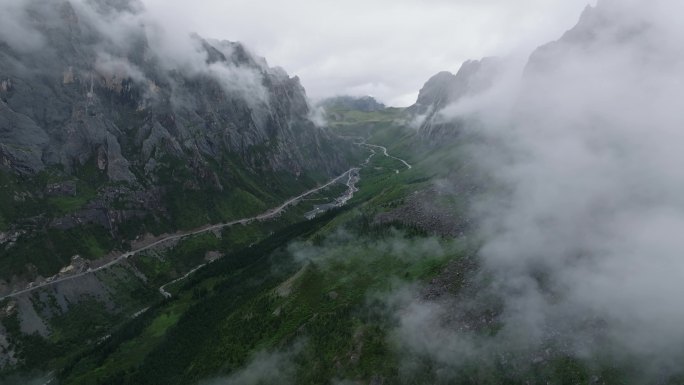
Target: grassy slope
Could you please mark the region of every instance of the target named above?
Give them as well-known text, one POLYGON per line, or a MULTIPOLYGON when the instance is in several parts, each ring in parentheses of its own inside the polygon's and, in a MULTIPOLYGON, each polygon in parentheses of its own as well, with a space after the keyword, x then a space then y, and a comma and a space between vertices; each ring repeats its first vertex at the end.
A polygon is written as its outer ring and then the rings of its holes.
MULTIPOLYGON (((85 304, 73 304, 65 315, 51 318, 48 325, 54 333, 46 340, 36 335, 26 335, 20 332, 16 315, 0 317, 23 364, 18 369, 39 369, 50 370, 83 357, 85 352, 100 351, 103 337, 120 328, 126 329, 129 322, 126 317, 146 307, 154 307, 161 299, 157 287, 183 275, 198 264, 203 263, 207 251, 213 251, 226 255, 260 241, 272 233, 302 220, 304 215, 320 200, 328 201, 340 194, 344 187, 335 185, 310 196, 307 200, 289 209, 276 220, 265 222, 257 222, 225 228, 218 237, 211 232, 183 239, 173 248, 155 252, 147 252, 130 259, 124 264, 97 273, 98 278, 109 288, 109 294, 116 307, 112 308, 99 299, 85 300, 85 304), (78 314, 77 323, 63 322, 73 314, 78 314), (148 278, 142 283, 133 272, 141 272, 148 278), (88 312, 79 310, 86 305, 88 312)), ((34 292, 37 309, 44 309, 48 314, 52 311, 60 312, 55 299, 44 304, 36 297, 41 293, 52 296, 50 289, 34 292)), ((159 337, 167 327, 173 324, 177 318, 167 317, 156 324, 153 335, 159 337)), ((11 300, 4 300, 2 306, 6 306, 11 300)), ((174 310, 170 314, 181 314, 174 310)), ((168 290, 174 290, 172 285, 168 290)))
MULTIPOLYGON (((462 154, 418 148, 411 145, 412 131, 395 122, 398 111, 368 114, 349 124, 349 120, 335 126, 341 134, 368 137, 368 142, 386 145, 390 152, 414 164, 414 168, 395 175, 394 170, 401 166, 397 161, 376 155, 369 166, 362 170, 361 188, 347 208, 304 222, 290 221, 288 226, 268 231, 245 232, 236 236, 243 247, 254 234, 261 241, 239 251, 229 251, 226 257, 171 288, 175 295, 171 301, 159 303, 137 318, 124 323, 102 344, 93 346, 71 358, 59 375, 63 384, 186 384, 221 375, 228 376, 247 365, 254 354, 261 351, 287 351, 296 384, 324 384, 336 379, 346 379, 368 383, 380 377, 386 383, 438 383, 430 361, 420 361, 412 377, 402 377, 400 356, 389 333, 394 325, 390 310, 379 298, 401 285, 427 281, 441 272, 445 264, 471 253, 474 246, 466 239, 437 239, 406 229, 399 233, 386 226, 372 225, 374 214, 398 205, 411 192, 429 186, 430 181, 458 170, 466 172, 462 154), (402 254, 402 248, 423 252, 402 254), (402 242, 399 249, 393 246, 398 239, 402 242)), ((573 359, 561 357, 520 376, 511 375, 504 367, 466 367, 459 383, 525 383, 544 383, 563 384, 590 383, 592 372, 586 365, 573 359)), ((221 248, 221 241, 206 235, 178 248, 178 258, 194 264, 203 251, 221 248)), ((613 383, 622 383, 619 373, 605 372, 602 377, 613 383)), ((464 207, 463 202, 446 202, 452 207, 464 207)), ((291 212, 304 213, 303 206, 291 212)))
MULTIPOLYGON (((98 259, 114 249, 127 249, 129 241, 144 233, 160 234, 181 229, 190 229, 210 223, 218 223, 255 215, 327 179, 325 175, 313 174, 296 176, 285 173, 264 173, 257 175, 247 172, 240 160, 227 157, 219 163, 215 162, 206 166, 216 171, 223 189, 218 189, 202 180, 181 161, 166 156, 160 161, 157 184, 166 192, 161 195, 161 212, 150 211, 145 218, 128 220, 113 231, 98 225, 85 224, 63 232, 44 225, 47 221, 77 212, 94 199, 102 188, 118 184, 108 182, 105 173, 97 169, 93 158, 77 169, 71 176, 58 169, 50 169, 32 177, 18 176, 0 170, 0 232, 10 230, 13 223, 18 230, 28 230, 27 234, 20 236, 18 242, 12 246, 0 245, 0 279, 9 279, 14 276, 23 276, 32 279, 39 275, 44 277, 54 275, 77 254, 88 259, 98 259), (75 196, 50 196, 44 193, 49 185, 67 181, 75 185, 75 196), (193 187, 189 180, 202 184, 201 188, 193 187)), ((118 201, 113 204, 114 209, 136 207, 135 203, 118 201)))
MULTIPOLYGON (((228 373, 246 363, 251 353, 264 349, 273 349, 304 338, 308 341, 299 358, 308 364, 297 373, 298 383, 324 383, 335 377, 369 378, 375 374, 391 379, 397 374, 397 363, 386 340, 387 322, 367 313, 364 307, 368 293, 387 291, 402 281, 408 282, 434 276, 447 260, 459 257, 464 253, 464 243, 453 240, 438 241, 448 253, 424 257, 420 260, 398 259, 377 244, 386 238, 391 239, 395 236, 389 229, 371 226, 371 216, 412 191, 425 187, 427 181, 420 168, 396 174, 394 170, 402 167, 399 162, 377 154, 362 172, 361 190, 353 200, 349 209, 313 221, 296 224, 284 234, 274 234, 254 250, 248 249, 228 256, 218 264, 199 272, 181 287, 173 301, 156 309, 138 335, 119 343, 105 359, 79 361, 63 374, 66 383, 184 383, 189 383, 220 372, 228 373), (294 237, 312 248, 317 243, 326 243, 320 251, 322 260, 302 264, 293 260, 293 256, 286 246, 294 237), (330 241, 340 229, 359 235, 356 242, 330 241), (289 296, 279 296, 275 289, 294 275, 289 296), (360 356, 350 361, 345 358, 359 344, 365 346, 360 356), (139 362, 140 352, 145 352, 145 360, 139 362)), ((374 128, 370 131, 386 140, 394 133, 402 134, 391 148, 398 148, 402 138, 412 134, 391 123, 379 129, 374 128)))

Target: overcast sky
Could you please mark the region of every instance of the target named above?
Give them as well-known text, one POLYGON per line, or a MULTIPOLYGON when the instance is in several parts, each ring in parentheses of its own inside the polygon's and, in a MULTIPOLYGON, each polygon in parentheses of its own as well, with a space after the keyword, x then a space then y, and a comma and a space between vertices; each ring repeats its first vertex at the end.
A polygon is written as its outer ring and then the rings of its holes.
POLYGON ((575 23, 583 8, 596 0, 294 0, 287 1, 240 0, 144 0, 149 10, 172 30, 186 29, 206 37, 245 42, 256 54, 266 57, 270 65, 283 67, 292 75, 298 75, 311 98, 315 99, 340 94, 371 95, 390 105, 412 105, 422 84, 433 74, 442 70, 457 71, 463 61, 493 55, 501 55, 521 48, 528 49, 558 37, 575 23))

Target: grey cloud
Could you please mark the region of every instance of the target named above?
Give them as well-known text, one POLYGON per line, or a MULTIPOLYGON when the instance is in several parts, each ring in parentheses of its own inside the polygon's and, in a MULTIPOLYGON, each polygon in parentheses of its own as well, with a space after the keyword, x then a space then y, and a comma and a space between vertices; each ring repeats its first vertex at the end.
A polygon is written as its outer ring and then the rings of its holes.
POLYGON ((220 63, 215 63, 208 66, 208 74, 215 78, 224 88, 227 93, 233 93, 237 92, 240 95, 246 96, 253 105, 260 103, 268 103, 268 97, 267 92, 263 85, 263 75, 253 69, 220 63))
POLYGON ((328 236, 321 245, 315 245, 310 242, 296 242, 289 245, 288 250, 300 264, 311 262, 325 266, 331 261, 344 263, 351 256, 362 255, 366 258, 375 258, 379 255, 390 255, 394 258, 404 261, 417 261, 429 258, 439 258, 462 250, 466 245, 458 241, 451 241, 441 240, 437 237, 421 238, 407 238, 400 230, 392 230, 388 236, 382 239, 376 240, 361 238, 345 230, 337 230, 336 232, 328 236))
MULTIPOLYGON (((65 15, 53 13, 73 9, 84 48, 92 49, 96 57, 95 70, 106 76, 129 77, 140 83, 150 83, 145 77, 145 66, 149 64, 160 66, 170 78, 175 71, 190 77, 206 76, 217 81, 229 95, 243 97, 253 104, 267 105, 267 93, 263 85, 263 72, 276 70, 269 69, 265 61, 248 52, 249 59, 256 63, 258 68, 233 60, 233 51, 228 43, 205 40, 194 34, 190 30, 164 23, 158 16, 150 12, 137 0, 108 1, 100 0, 74 0, 61 4, 47 5, 31 0, 14 2, 3 2, 0 6, 3 21, 0 25, 0 37, 15 48, 28 52, 39 52, 41 48, 62 49, 58 47, 44 47, 48 37, 43 35, 50 27, 37 27, 43 19, 57 23, 65 15), (227 61, 209 60, 208 46, 226 56, 227 61), (129 61, 129 55, 141 55, 137 60, 137 66, 129 61), (27 15, 32 11, 41 16, 29 20, 27 15), (143 46, 149 47, 147 51, 141 51, 143 46)), ((175 95, 176 99, 183 96, 175 95)))
POLYGON ((272 70, 268 68, 266 62, 250 54, 250 60, 254 60, 259 67, 255 68, 231 61, 235 53, 227 44, 213 40, 205 40, 194 34, 185 33, 180 30, 171 30, 156 21, 146 28, 146 35, 152 49, 158 59, 161 66, 169 71, 179 71, 191 76, 207 76, 218 81, 226 93, 243 97, 255 108, 259 105, 268 104, 267 92, 263 84, 263 72, 272 70), (221 61, 209 62, 206 45, 220 52, 229 60, 225 62, 221 61))
POLYGON ((5 0, 0 2, 0 41, 5 43, 18 52, 28 52, 43 48, 45 43, 45 39, 39 31, 32 27, 28 21, 30 16, 26 7, 26 1, 13 1, 5 0))
POLYGON ((456 70, 460 63, 471 58, 504 53, 519 45, 533 47, 570 26, 583 7, 591 0, 528 0, 511 2, 502 0, 478 1, 467 0, 449 1, 386 0, 369 2, 358 0, 342 2, 303 0, 284 2, 207 0, 202 7, 189 6, 185 1, 144 0, 153 15, 165 25, 184 26, 206 36, 222 37, 244 42, 271 61, 285 67, 288 71, 301 77, 309 95, 315 99, 342 94, 371 95, 390 105, 411 105, 423 81, 440 70, 456 70))
MULTIPOLYGON (((303 79, 304 85, 313 99, 342 94, 373 95, 392 105, 407 105, 412 103, 423 80, 439 70, 453 70, 464 60, 509 49, 533 36, 538 39, 539 31, 559 30, 557 19, 568 23, 584 4, 586 0, 554 1, 529 0, 514 3, 500 1, 474 2, 470 0, 421 2, 412 0, 393 2, 381 1, 370 4, 357 1, 338 3, 298 0, 287 4, 239 1, 228 3, 210 0, 198 7, 183 1, 144 0, 145 11, 137 0, 113 2, 74 0, 81 16, 97 21, 94 25, 99 32, 107 36, 112 47, 127 47, 141 28, 162 58, 161 63, 177 68, 201 69, 202 54, 198 55, 196 43, 187 37, 195 31, 203 36, 241 41, 303 79), (116 13, 97 4, 101 3, 115 4, 116 13), (510 38, 521 35, 527 38, 510 38)), ((43 41, 40 34, 25 29, 20 2, 8 2, 1 5, 13 12, 3 12, 6 22, 0 23, 0 35, 22 49, 34 49, 43 41)))
POLYGON ((323 127, 327 125, 326 114, 325 108, 321 106, 315 106, 310 108, 309 119, 318 127, 323 127))
POLYGON ((71 0, 69 3, 74 7, 80 19, 88 22, 89 26, 98 32, 102 36, 106 38, 106 43, 112 48, 125 51, 140 38, 140 34, 143 29, 145 24, 150 22, 141 3, 136 0, 106 1, 105 0, 71 0))
POLYGON ((119 57, 115 57, 105 52, 99 52, 95 62, 95 69, 98 73, 120 78, 130 78, 138 82, 142 83, 147 81, 146 77, 138 67, 129 62, 129 61, 119 57))
POLYGON ((475 125, 490 147, 470 149, 502 188, 496 193, 480 200, 476 206, 485 243, 480 253, 491 284, 484 293, 504 300, 500 316, 502 327, 495 337, 474 339, 475 333, 463 334, 443 325, 426 334, 415 325, 439 323, 464 303, 439 306, 409 301, 401 318, 400 341, 443 360, 467 356, 474 346, 484 347, 483 355, 510 351, 510 346, 530 349, 529 361, 535 359, 534 352, 551 343, 580 358, 607 354, 616 362, 638 362, 644 376, 677 374, 684 351, 684 311, 681 305, 684 267, 684 239, 679 235, 684 227, 684 176, 679 169, 684 160, 680 144, 684 142, 684 111, 679 104, 684 98, 684 57, 680 42, 684 29, 672 15, 683 9, 677 2, 668 0, 650 2, 605 0, 585 14, 577 29, 567 33, 562 40, 536 51, 521 80, 508 82, 488 97, 466 100, 448 108, 447 115, 466 115, 485 123, 475 125), (495 105, 510 106, 505 112, 489 113, 495 105))
MULTIPOLYGON (((515 3, 499 0, 476 2, 471 0, 422 2, 413 0, 366 2, 355 1, 340 3, 300 0, 287 3, 207 0, 199 6, 181 0, 107 1, 73 0, 82 16, 98 21, 94 25, 99 32, 109 37, 109 43, 115 47, 127 47, 141 27, 162 58, 161 63, 176 67, 198 69, 203 56, 197 54, 197 46, 188 36, 192 31, 204 36, 241 41, 301 78, 308 93, 314 99, 340 94, 373 95, 392 105, 407 105, 412 103, 421 84, 431 74, 441 70, 454 70, 463 61, 469 58, 501 53, 518 45, 542 41, 547 33, 558 31, 570 24, 587 0, 527 0, 515 3), (114 4, 115 12, 98 4, 114 4), (182 64, 177 62, 178 57, 184 57, 182 64)), ((22 6, 29 1, 6 1, 1 4, 3 21, 0 25, 0 36, 21 49, 36 49, 44 40, 40 34, 26 28, 22 6)))
POLYGON ((203 385, 246 385, 269 384, 281 384, 285 385, 294 383, 295 374, 295 366, 292 360, 296 356, 303 346, 302 341, 294 345, 289 349, 274 352, 262 351, 255 354, 244 368, 240 369, 226 377, 204 381, 199 384, 203 385))

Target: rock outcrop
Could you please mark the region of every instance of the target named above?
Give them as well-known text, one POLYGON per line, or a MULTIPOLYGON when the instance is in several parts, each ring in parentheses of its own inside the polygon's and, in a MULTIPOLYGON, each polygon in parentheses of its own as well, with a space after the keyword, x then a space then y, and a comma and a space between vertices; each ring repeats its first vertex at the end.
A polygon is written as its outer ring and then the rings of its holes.
POLYGON ((461 127, 465 122, 465 117, 444 117, 441 113, 443 109, 464 98, 475 96, 489 89, 496 80, 502 69, 502 60, 497 58, 483 58, 485 59, 466 61, 455 75, 447 71, 440 72, 429 79, 422 88, 415 104, 406 109, 413 116, 414 122, 423 138, 437 142, 447 137, 453 137, 457 136, 461 127))
POLYGON ((339 168, 341 160, 331 153, 323 152, 321 145, 329 139, 307 120, 309 109, 306 95, 297 77, 290 78, 282 69, 268 67, 264 60, 253 55, 239 43, 206 40, 198 36, 191 37, 188 52, 168 52, 168 47, 157 47, 145 26, 126 26, 125 38, 97 24, 109 22, 109 29, 117 28, 129 18, 135 17, 138 7, 134 1, 94 1, 91 6, 62 0, 53 2, 27 1, 30 26, 43 37, 44 43, 40 50, 22 50, 0 42, 0 166, 15 173, 32 174, 54 166, 59 166, 70 172, 90 163, 107 174, 110 181, 144 182, 148 177, 154 180, 155 170, 166 155, 188 164, 213 162, 230 153, 253 172, 274 171, 296 174, 313 170, 331 173, 339 168))

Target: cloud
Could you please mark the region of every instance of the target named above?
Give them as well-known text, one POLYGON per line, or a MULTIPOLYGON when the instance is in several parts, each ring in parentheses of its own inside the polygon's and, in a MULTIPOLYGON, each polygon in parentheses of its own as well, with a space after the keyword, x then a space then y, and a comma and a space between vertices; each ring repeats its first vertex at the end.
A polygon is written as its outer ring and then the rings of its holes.
POLYGON ((303 343, 295 343, 289 350, 271 352, 263 351, 256 353, 245 367, 236 371, 228 377, 219 378, 201 382, 200 385, 246 385, 269 384, 281 384, 285 385, 294 383, 296 372, 296 368, 293 361, 294 358, 303 347, 303 343))
POLYGON ((367 1, 355 0, 342 2, 310 0, 279 2, 236 0, 228 3, 217 0, 203 1, 201 8, 180 0, 144 0, 152 15, 163 24, 181 30, 185 29, 207 36, 244 42, 257 52, 301 78, 309 96, 315 99, 342 94, 372 95, 389 105, 412 105, 424 80, 441 70, 456 70, 464 60, 504 53, 518 46, 534 47, 571 26, 584 6, 593 0, 528 0, 518 1, 490 0, 486 1, 458 0, 454 1, 436 0, 367 1))
MULTIPOLYGON (((33 0, 25 0, 14 2, 1 2, 0 7, 0 38, 15 49, 25 53, 30 53, 43 57, 39 69, 46 70, 45 66, 63 65, 64 61, 53 60, 51 55, 60 55, 48 48, 64 46, 74 33, 79 35, 80 44, 77 51, 82 53, 86 60, 95 55, 94 69, 109 80, 120 81, 128 77, 143 85, 153 87, 150 79, 178 85, 178 75, 188 78, 209 78, 215 80, 229 97, 243 98, 255 109, 263 110, 269 103, 268 93, 263 84, 265 73, 278 75, 278 70, 268 68, 264 60, 253 55, 246 49, 237 52, 233 43, 215 40, 206 40, 188 30, 166 23, 136 0, 108 1, 73 0, 67 3, 47 4, 33 0), (41 24, 43 19, 50 21, 47 26, 41 24), (209 61, 210 51, 217 56, 209 61), (45 35, 55 28, 54 36, 45 35), (225 56, 225 61, 219 60, 221 55, 225 56)), ((175 87, 171 100, 188 102, 187 95, 183 95, 183 86, 175 87)), ((81 72, 89 72, 92 68, 76 68, 81 72)))
POLYGON ((390 255, 399 261, 412 262, 436 258, 441 258, 447 255, 451 255, 463 249, 464 244, 456 240, 441 240, 436 237, 418 238, 408 238, 401 230, 391 229, 387 236, 380 239, 360 238, 356 235, 344 229, 340 229, 329 235, 321 245, 315 245, 311 242, 294 242, 288 246, 288 251, 299 264, 312 262, 327 267, 328 263, 332 262, 352 265, 359 261, 349 257, 362 255, 367 261, 380 256, 390 255))
POLYGON ((319 105, 320 106, 314 106, 310 108, 309 119, 312 122, 318 127, 324 127, 327 125, 326 112, 324 107, 319 105))
POLYGON ((546 347, 580 358, 608 357, 614 363, 636 362, 643 376, 665 376, 681 372, 679 364, 684 356, 684 310, 679 302, 684 289, 684 240, 679 234, 684 226, 684 177, 677 166, 684 162, 680 144, 684 141, 684 113, 679 102, 684 99, 684 51, 678 41, 684 29, 673 16, 683 9, 678 2, 667 0, 651 2, 605 0, 584 15, 578 27, 558 42, 535 52, 521 80, 506 83, 487 97, 465 100, 449 108, 448 113, 480 120, 475 133, 485 138, 486 147, 470 148, 480 165, 494 178, 498 189, 478 201, 475 210, 481 220, 481 234, 485 242, 480 252, 487 288, 467 301, 433 304, 418 300, 405 303, 397 332, 404 345, 430 355, 439 362, 467 360, 472 351, 491 358, 511 351, 511 347, 529 351, 514 356, 530 365, 546 347), (502 325, 493 338, 462 330, 444 320, 451 319, 472 301, 486 303, 494 297, 503 302, 497 318, 502 325), (491 108, 502 103, 511 107, 504 114, 491 108))
POLYGON ((140 39, 146 24, 153 24, 141 3, 136 0, 105 1, 99 0, 72 0, 68 2, 74 9, 80 22, 85 23, 99 34, 101 38, 97 43, 104 49, 126 52, 140 39))
POLYGON ((125 59, 120 57, 115 57, 105 52, 99 52, 94 65, 96 71, 101 74, 105 75, 114 76, 118 78, 130 78, 137 82, 143 83, 147 81, 146 77, 140 69, 125 59))
POLYGON ((253 105, 268 103, 268 96, 267 91, 263 85, 263 77, 261 73, 253 68, 246 67, 242 67, 224 63, 212 63, 207 68, 207 73, 218 81, 223 87, 225 92, 229 94, 240 95, 245 98, 253 105))
MULTIPOLYGON (((532 47, 570 25, 588 0, 529 0, 513 2, 500 0, 478 1, 466 0, 452 1, 434 0, 426 2, 414 0, 362 2, 358 0, 343 2, 296 0, 288 3, 238 0, 228 3, 217 0, 206 0, 200 7, 182 0, 143 0, 145 12, 137 1, 114 13, 84 0, 73 0, 82 15, 98 21, 94 26, 108 37, 113 46, 126 47, 143 25, 150 41, 164 58, 163 63, 196 68, 202 58, 196 55, 196 46, 186 38, 191 32, 213 38, 240 41, 302 79, 308 94, 314 99, 343 94, 362 95, 369 94, 390 105, 408 105, 414 102, 418 90, 429 76, 441 70, 455 70, 465 60, 505 52, 519 46, 532 47), (181 57, 186 63, 174 63, 181 57)), ((1 5, 0 36, 15 48, 30 50, 40 47, 45 39, 25 22, 24 1, 4 1, 1 5)))
POLYGON ((24 1, 2 1, 0 4, 0 43, 4 42, 13 49, 21 53, 34 51, 43 48, 45 44, 45 39, 39 31, 32 27, 32 23, 29 22, 29 14, 24 1))

